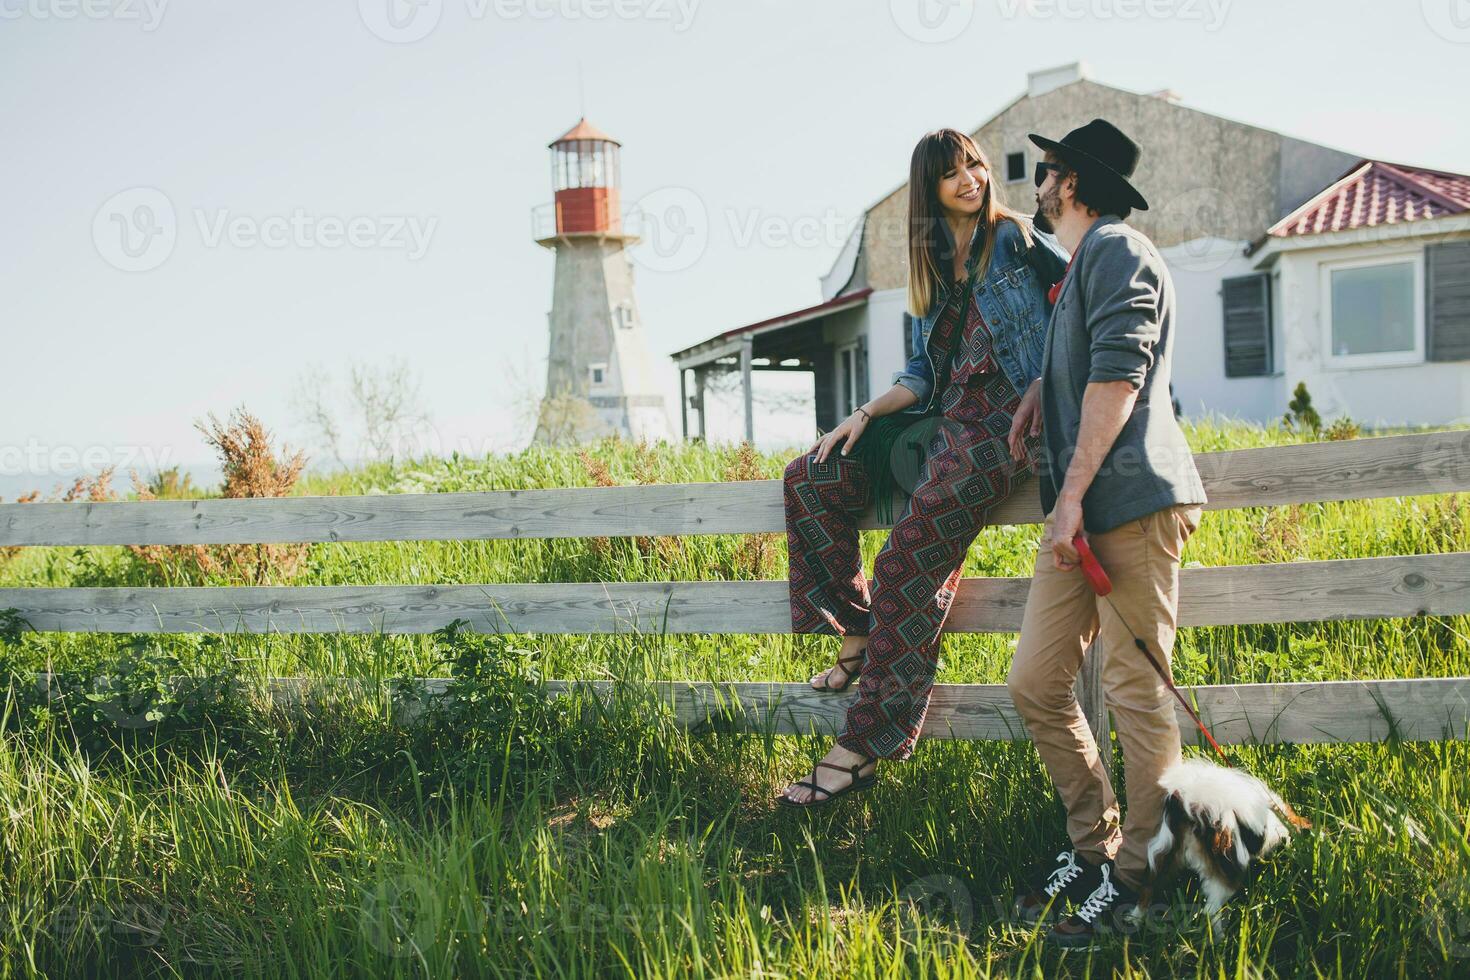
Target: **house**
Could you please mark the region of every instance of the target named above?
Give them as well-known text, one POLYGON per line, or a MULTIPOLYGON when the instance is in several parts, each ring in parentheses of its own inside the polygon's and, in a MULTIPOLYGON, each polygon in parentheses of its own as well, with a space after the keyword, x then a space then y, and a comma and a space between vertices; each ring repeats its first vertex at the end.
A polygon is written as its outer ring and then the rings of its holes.
POLYGON ((1322 416, 1344 415, 1373 424, 1447 424, 1470 420, 1470 176, 1364 159, 1278 222, 1245 250, 1250 271, 1222 281, 1223 339, 1226 375, 1230 380, 1254 378, 1266 388, 1258 394, 1268 404, 1281 405, 1298 382, 1305 382, 1322 416))
MULTIPOLYGON (((1185 415, 1216 413, 1257 421, 1280 418, 1296 382, 1306 381, 1323 416, 1345 413, 1370 424, 1442 423, 1470 416, 1470 297, 1470 178, 1375 161, 1183 106, 1171 91, 1139 94, 1099 83, 1078 63, 1029 74, 1026 91, 971 134, 988 154, 1008 203, 1029 214, 1034 205, 1031 170, 1041 151, 1026 138, 1030 131, 1060 135, 1096 116, 1112 120, 1145 148, 1135 179, 1152 206, 1128 219, 1157 243, 1171 270, 1179 302, 1174 361, 1174 393, 1185 415), (1404 398, 1405 389, 1429 397, 1404 398)), ((672 354, 679 371, 684 435, 704 435, 704 391, 712 372, 741 371, 747 438, 753 435, 752 389, 757 371, 810 371, 815 393, 813 429, 828 429, 874 392, 884 391, 909 354, 905 234, 907 187, 904 183, 869 207, 820 285, 820 302, 713 336, 672 354)))

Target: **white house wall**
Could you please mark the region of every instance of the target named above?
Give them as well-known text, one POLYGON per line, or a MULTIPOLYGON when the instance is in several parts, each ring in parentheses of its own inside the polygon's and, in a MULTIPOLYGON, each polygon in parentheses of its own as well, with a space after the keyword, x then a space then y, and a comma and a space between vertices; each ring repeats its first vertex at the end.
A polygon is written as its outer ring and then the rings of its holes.
MULTIPOLYGON (((870 294, 864 305, 823 318, 822 340, 834 346, 832 355, 834 372, 838 369, 838 348, 866 337, 869 398, 875 397, 890 389, 892 376, 904 366, 908 358, 903 349, 903 315, 906 304, 906 289, 892 289, 870 294)), ((841 393, 834 389, 834 398, 839 398, 841 393)))
MULTIPOLYGON (((1298 381, 1306 382, 1316 408, 1327 420, 1344 414, 1370 426, 1466 423, 1470 418, 1470 362, 1426 362, 1394 367, 1338 367, 1325 363, 1322 311, 1322 263, 1418 253, 1422 260, 1423 245, 1411 239, 1281 252, 1270 270, 1275 374, 1263 377, 1226 378, 1221 284, 1224 279, 1258 272, 1261 256, 1245 257, 1243 240, 1202 239, 1162 249, 1176 289, 1176 332, 1173 357, 1174 392, 1186 417, 1213 414, 1267 424, 1282 417, 1298 381)), ((869 393, 875 396, 889 389, 892 375, 908 361, 903 342, 904 288, 875 291, 863 307, 827 319, 823 338, 838 345, 868 334, 869 393)))
MULTIPOLYGON (((1470 421, 1470 362, 1425 362, 1389 367, 1341 367, 1327 363, 1323 301, 1323 264, 1338 261, 1418 255, 1422 263, 1423 244, 1410 239, 1382 243, 1282 252, 1277 259, 1277 276, 1273 286, 1280 295, 1286 338, 1284 390, 1291 391, 1300 380, 1306 383, 1315 407, 1325 420, 1344 414, 1372 426, 1416 424, 1442 425, 1470 421)), ((1422 334, 1424 323, 1421 315, 1418 327, 1422 334)))
POLYGON ((908 351, 904 349, 903 322, 907 301, 907 289, 877 290, 869 296, 865 309, 867 319, 869 390, 875 396, 888 390, 892 385, 892 376, 904 367, 908 359, 908 351))
MULTIPOLYGON (((1255 272, 1253 261, 1243 255, 1247 242, 1205 238, 1159 250, 1168 264, 1176 295, 1175 335, 1173 345, 1173 388, 1185 416, 1213 414, 1264 423, 1282 416, 1287 401, 1278 359, 1276 375, 1262 377, 1228 378, 1225 374, 1222 280, 1255 272)), ((1275 350, 1281 351, 1279 317, 1273 316, 1275 350)))

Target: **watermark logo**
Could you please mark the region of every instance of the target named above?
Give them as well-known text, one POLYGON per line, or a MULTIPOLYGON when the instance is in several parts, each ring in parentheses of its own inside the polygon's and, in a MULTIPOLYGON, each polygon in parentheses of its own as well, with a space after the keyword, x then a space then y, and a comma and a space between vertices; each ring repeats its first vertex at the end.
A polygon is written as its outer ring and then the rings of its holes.
POLYGON ((373 35, 390 43, 401 44, 417 42, 428 36, 439 24, 443 11, 443 0, 358 0, 359 15, 363 23, 373 35))
POLYGON ((1470 877, 1461 877, 1440 883, 1429 895, 1423 923, 1432 936, 1452 956, 1463 959, 1470 956, 1470 877))
POLYGON ((942 43, 958 37, 972 22, 975 11, 975 0, 890 0, 890 13, 894 22, 905 35, 923 43, 942 43))
POLYGON ((92 231, 94 244, 102 258, 119 270, 127 272, 149 271, 163 264, 173 252, 177 240, 178 224, 173 204, 161 190, 149 187, 136 187, 115 194, 101 206, 94 217, 92 231))
POLYGON ((927 929, 941 923, 961 934, 969 934, 975 921, 973 898, 965 883, 953 875, 937 873, 910 882, 900 892, 897 903, 904 935, 913 942, 927 929))
POLYGON ((409 956, 432 945, 439 928, 439 889, 437 883, 422 875, 403 873, 385 878, 364 891, 360 919, 361 933, 376 950, 395 959, 409 956))
POLYGON ((703 200, 692 190, 682 187, 663 187, 644 195, 633 206, 628 214, 629 230, 641 238, 640 244, 631 250, 632 259, 646 269, 657 272, 677 272, 690 268, 702 257, 709 243, 710 231, 710 218, 703 200))
POLYGON ((1158 210, 1158 223, 1182 243, 1167 250, 1170 265, 1187 271, 1204 272, 1216 271, 1243 254, 1243 245, 1221 236, 1243 226, 1240 208, 1235 200, 1218 187, 1202 186, 1185 190, 1166 200, 1158 210))
POLYGON ((1421 13, 1427 25, 1439 37, 1453 43, 1470 43, 1470 0, 1421 0, 1421 13))

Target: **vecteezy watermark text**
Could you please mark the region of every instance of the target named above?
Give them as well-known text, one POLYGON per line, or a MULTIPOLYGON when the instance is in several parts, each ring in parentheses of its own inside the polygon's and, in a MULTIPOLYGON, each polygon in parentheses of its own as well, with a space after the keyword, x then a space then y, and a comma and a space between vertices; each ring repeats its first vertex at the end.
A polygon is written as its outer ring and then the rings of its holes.
POLYGON ((410 215, 360 215, 347 218, 333 215, 317 216, 297 207, 289 215, 269 215, 262 217, 232 213, 229 209, 195 209, 193 213, 203 244, 211 249, 226 243, 239 249, 260 246, 270 248, 340 248, 344 246, 362 249, 404 250, 410 260, 421 259, 439 219, 410 215))
MULTIPOLYGON (((700 0, 462 0, 466 17, 474 22, 492 18, 503 21, 532 20, 608 20, 643 21, 669 24, 677 34, 691 27, 700 0)), ((384 41, 399 44, 413 43, 426 37, 438 27, 444 12, 445 0, 358 0, 359 16, 369 32, 384 41)))
POLYGON ((169 0, 0 0, 0 20, 71 21, 83 20, 98 21, 138 22, 145 33, 155 31, 162 20, 169 0))
MULTIPOLYGON (((356 215, 314 214, 299 206, 286 213, 261 215, 238 213, 228 208, 195 208, 190 212, 199 241, 205 248, 336 249, 346 248, 402 251, 411 262, 425 256, 439 221, 435 216, 388 214, 362 214, 356 215)), ((161 266, 173 252, 180 234, 180 218, 169 197, 156 188, 138 187, 122 191, 105 201, 94 217, 92 232, 94 244, 102 258, 119 270, 131 272, 147 271, 161 266)))
POLYGON ((1225 23, 1232 0, 995 0, 1003 18, 1011 19, 1022 16, 1038 19, 1051 19, 1103 21, 1169 20, 1201 23, 1206 31, 1216 31, 1225 23))
POLYGON ((125 471, 133 467, 155 472, 174 464, 172 447, 164 446, 161 451, 153 445, 78 445, 42 443, 32 438, 23 444, 0 444, 0 476, 11 477, 25 475, 50 478, 84 473, 95 473, 109 467, 125 471))

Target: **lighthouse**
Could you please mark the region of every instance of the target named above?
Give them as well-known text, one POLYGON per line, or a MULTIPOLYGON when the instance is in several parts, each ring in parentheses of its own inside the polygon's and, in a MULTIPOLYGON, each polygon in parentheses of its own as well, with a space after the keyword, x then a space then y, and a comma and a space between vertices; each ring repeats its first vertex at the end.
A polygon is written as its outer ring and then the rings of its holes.
POLYGON ((633 440, 668 438, 671 430, 663 396, 658 392, 636 301, 632 263, 626 249, 639 239, 624 231, 620 203, 620 143, 584 119, 550 144, 554 201, 533 211, 535 241, 556 253, 552 307, 549 316, 549 347, 546 388, 535 435, 536 442, 582 441, 614 433, 633 440))

